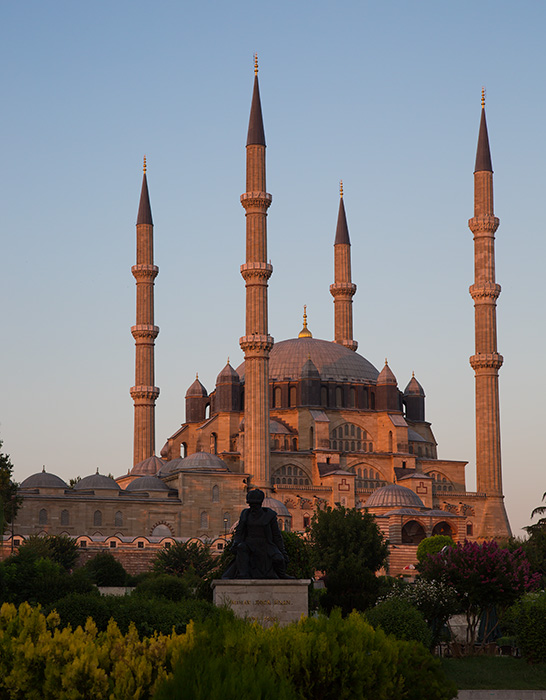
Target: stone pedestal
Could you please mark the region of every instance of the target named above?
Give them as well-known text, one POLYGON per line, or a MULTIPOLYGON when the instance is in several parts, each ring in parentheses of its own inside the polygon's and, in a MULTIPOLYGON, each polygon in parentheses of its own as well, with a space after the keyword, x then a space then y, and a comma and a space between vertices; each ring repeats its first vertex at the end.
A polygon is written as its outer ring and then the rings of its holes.
POLYGON ((212 582, 214 604, 218 606, 226 605, 232 609, 237 616, 253 621, 257 621, 265 627, 269 627, 275 624, 283 626, 299 620, 302 614, 308 615, 308 587, 311 580, 299 579, 255 579, 241 580, 216 580, 212 582))

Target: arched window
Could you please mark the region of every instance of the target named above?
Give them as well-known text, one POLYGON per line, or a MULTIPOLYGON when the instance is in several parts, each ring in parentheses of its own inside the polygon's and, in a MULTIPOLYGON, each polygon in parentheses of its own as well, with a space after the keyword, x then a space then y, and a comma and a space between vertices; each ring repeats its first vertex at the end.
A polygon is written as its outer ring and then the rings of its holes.
POLYGON ((289 392, 289 403, 290 407, 295 407, 297 402, 296 386, 291 386, 289 392))
POLYGON ((69 512, 66 508, 61 511, 60 522, 61 520, 61 525, 69 525, 69 512))
POLYGON ((169 537, 173 536, 168 526, 164 523, 160 523, 154 527, 149 536, 160 538, 169 537))
POLYGON ((342 395, 342 388, 338 386, 335 391, 335 404, 337 408, 342 407, 343 402, 342 400, 343 396, 342 395))
POLYGON ((100 510, 95 510, 93 518, 93 522, 94 526, 102 526, 102 514, 100 510))
POLYGON ((46 509, 41 509, 39 512, 39 517, 38 522, 41 526, 47 524, 48 520, 48 516, 47 511, 46 509))
POLYGON ((326 386, 321 386, 321 406, 326 407, 328 406, 328 390, 326 386))
POLYGON ((372 410, 375 410, 375 392, 372 391, 370 395, 370 406, 372 410))
POLYGON ((433 529, 432 535, 443 535, 447 536, 452 537, 453 532, 451 526, 447 522, 443 521, 436 524, 433 529))
POLYGON ((310 527, 310 517, 309 513, 305 513, 303 517, 303 527, 306 529, 310 527))
POLYGON ((212 489, 212 501, 215 502, 219 502, 220 498, 219 497, 219 487, 218 485, 214 485, 212 489))
POLYGON ((358 397, 356 388, 352 388, 351 391, 351 407, 356 408, 358 407, 358 397))
POLYGON ((297 451, 297 440, 296 438, 292 438, 292 449, 293 451, 297 451))
POLYGON ((411 520, 404 525, 402 529, 402 544, 411 544, 416 545, 420 543, 426 536, 424 528, 415 520, 411 520))
POLYGON ((309 431, 309 435, 310 449, 313 450, 315 446, 314 443, 314 428, 312 427, 310 427, 309 431))
POLYGON ((114 525, 117 527, 122 527, 123 525, 123 515, 121 511, 117 511, 115 514, 114 521, 114 525))
POLYGON ((209 419, 210 417, 210 411, 211 407, 210 403, 207 403, 205 407, 205 419, 209 419))
POLYGON ((217 434, 213 432, 210 436, 210 453, 213 454, 217 454, 217 434))
POLYGON ((389 431, 388 438, 388 451, 392 453, 393 451, 393 436, 392 431, 389 431))
POLYGON ((200 525, 201 529, 208 529, 209 525, 209 517, 207 512, 203 511, 202 513, 201 511, 200 521, 200 525))
POLYGON ((282 406, 282 392, 280 387, 276 387, 274 390, 274 407, 279 408, 282 406))
POLYGON ((187 444, 183 442, 180 446, 180 455, 183 459, 184 458, 187 456, 187 444))

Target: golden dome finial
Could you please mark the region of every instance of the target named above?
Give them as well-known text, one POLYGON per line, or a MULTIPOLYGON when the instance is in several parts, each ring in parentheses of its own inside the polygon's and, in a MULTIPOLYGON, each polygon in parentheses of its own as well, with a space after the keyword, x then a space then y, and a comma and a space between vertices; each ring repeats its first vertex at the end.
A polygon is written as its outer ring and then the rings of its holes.
POLYGON ((388 366, 388 360, 389 359, 385 358, 385 365, 388 366))
POLYGON ((254 71, 256 77, 258 73, 258 55, 256 52, 254 55, 254 71))
POLYGON ((343 198, 343 182, 344 181, 340 180, 340 197, 343 198))
POLYGON ((415 376, 415 374, 413 370, 412 372, 412 378, 416 377, 415 376))
POLYGON ((482 86, 481 97, 481 104, 482 110, 485 106, 485 92, 486 94, 485 88, 486 87, 482 86))
POLYGON ((198 372, 196 372, 196 380, 198 380, 198 372))
POLYGON ((303 327, 298 336, 298 338, 312 338, 312 335, 307 326, 307 322, 306 305, 304 305, 303 322, 303 327))
POLYGON ((143 162, 143 173, 146 174, 147 170, 147 162, 146 155, 144 155, 143 162))
POLYGON ((227 358, 227 363, 229 366, 230 360, 229 355, 227 358))

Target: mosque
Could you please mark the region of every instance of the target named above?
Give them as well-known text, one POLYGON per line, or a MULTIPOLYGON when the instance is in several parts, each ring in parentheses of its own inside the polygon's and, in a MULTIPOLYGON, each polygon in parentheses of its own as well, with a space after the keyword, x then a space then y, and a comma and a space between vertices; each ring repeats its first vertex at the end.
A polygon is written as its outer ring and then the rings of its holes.
POLYGON ((494 274, 494 235, 499 223, 493 211, 493 176, 483 97, 474 178, 474 216, 468 221, 475 241, 475 279, 470 291, 475 307, 475 353, 469 360, 475 373, 477 492, 466 491, 464 461, 438 460, 436 440, 425 412, 425 391, 414 375, 402 390, 388 362, 379 370, 358 352, 353 330, 352 304, 357 287, 351 275, 351 247, 342 187, 334 243, 334 279, 329 288, 334 300, 334 341, 313 338, 304 309, 303 327, 297 338, 274 342, 268 327, 268 281, 274 270, 267 257, 267 212, 273 198, 266 190, 266 145, 256 64, 246 148, 246 191, 240 196, 246 219, 246 259, 240 270, 246 286, 246 327, 240 342, 245 361, 235 369, 227 362, 210 393, 197 378, 187 390, 185 422, 169 437, 156 457, 154 411, 159 392, 154 381, 154 345, 160 329, 154 325, 154 283, 159 270, 153 259, 153 223, 145 164, 137 221, 137 260, 131 270, 136 280, 137 313, 132 332, 136 347, 135 384, 130 391, 134 404, 134 468, 116 479, 99 474, 89 475, 71 487, 56 475, 44 472, 30 476, 20 485, 24 501, 13 528, 16 542, 33 533, 66 534, 77 538, 82 548, 157 549, 178 539, 201 538, 221 549, 243 506, 248 488, 258 487, 266 491, 266 505, 276 510, 282 528, 304 533, 316 509, 339 505, 371 511, 391 545, 390 570, 395 573, 414 560, 416 545, 426 536, 449 533, 455 540, 507 537, 511 534, 502 492, 498 374, 503 361, 496 344, 496 301, 501 291, 494 274))

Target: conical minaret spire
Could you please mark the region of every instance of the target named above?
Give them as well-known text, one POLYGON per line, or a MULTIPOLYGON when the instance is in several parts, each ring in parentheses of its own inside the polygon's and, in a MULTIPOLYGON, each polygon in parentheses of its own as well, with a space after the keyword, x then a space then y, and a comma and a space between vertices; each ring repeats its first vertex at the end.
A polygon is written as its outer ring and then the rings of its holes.
POLYGON ((135 341, 135 384, 130 391, 134 404, 134 450, 133 463, 137 464, 155 453, 155 404, 160 389, 154 386, 154 343, 160 329, 154 325, 154 281, 159 271, 153 260, 153 225, 146 173, 146 158, 144 158, 144 172, 136 227, 137 237, 136 264, 132 268, 132 273, 136 280, 136 325, 130 329, 135 341))
POLYGON ((353 328, 352 299, 358 287, 351 281, 351 248, 343 197, 343 183, 340 182, 340 200, 334 248, 334 282, 330 287, 330 292, 334 298, 334 341, 356 352, 358 344, 353 338, 353 328))
POLYGON ((470 357, 470 363, 475 372, 476 424, 476 455, 477 491, 488 495, 478 535, 484 537, 505 537, 511 534, 510 527, 504 506, 502 486, 500 421, 498 373, 504 359, 497 351, 496 303, 502 288, 495 282, 495 253, 494 249, 495 233, 499 225, 499 219, 494 215, 493 194, 493 174, 486 121, 484 91, 482 91, 482 107, 474 176, 474 217, 469 220, 469 226, 474 236, 474 260, 475 274, 474 283, 469 290, 475 305, 475 354, 470 357))
POLYGON ((246 322, 245 335, 240 338, 240 345, 245 355, 245 415, 244 468, 252 477, 252 485, 270 491, 269 432, 269 354, 274 342, 268 331, 268 281, 273 269, 267 258, 267 211, 273 198, 266 191, 266 148, 259 89, 256 57, 255 64, 255 75, 246 149, 246 192, 240 196, 246 215, 246 262, 240 268, 246 287, 246 322))

